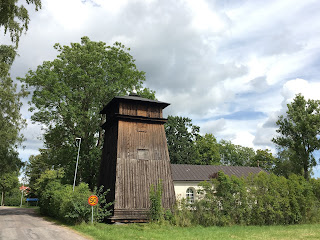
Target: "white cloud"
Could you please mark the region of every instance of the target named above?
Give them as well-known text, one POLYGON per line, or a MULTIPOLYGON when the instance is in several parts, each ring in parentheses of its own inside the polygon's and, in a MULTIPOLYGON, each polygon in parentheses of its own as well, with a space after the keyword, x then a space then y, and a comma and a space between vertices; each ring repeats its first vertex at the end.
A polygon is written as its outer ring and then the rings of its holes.
POLYGON ((201 131, 204 133, 214 133, 215 137, 216 136, 222 132, 226 130, 226 124, 227 124, 225 119, 222 118, 217 120, 212 121, 208 121, 202 124, 198 124, 201 126, 201 131))
POLYGON ((225 30, 227 26, 228 20, 225 15, 222 14, 218 11, 212 11, 209 6, 208 2, 203 0, 199 0, 197 1, 187 1, 186 3, 189 7, 191 11, 193 14, 192 27, 196 29, 197 31, 201 32, 205 31, 206 32, 217 32, 215 33, 221 32, 225 30))
POLYGON ((22 145, 23 147, 18 148, 20 156, 20 157, 23 161, 27 161, 28 160, 30 155, 35 155, 39 154, 39 148, 43 148, 43 144, 42 137, 43 131, 40 124, 32 124, 32 121, 29 119, 27 119, 27 128, 23 129, 21 133, 23 134, 26 139, 26 140, 22 145))
POLYGON ((246 131, 239 131, 238 133, 237 131, 235 138, 230 140, 234 143, 234 144, 253 148, 254 146, 253 141, 255 137, 254 135, 246 131))
POLYGON ((207 132, 213 133, 216 137, 219 142, 222 139, 231 141, 235 144, 240 145, 247 147, 252 147, 256 149, 257 148, 254 144, 255 130, 260 121, 255 119, 251 120, 245 120, 225 119, 221 118, 221 119, 199 123, 197 124, 201 127, 202 133, 209 133, 207 132))
POLYGON ((292 101, 294 99, 295 95, 300 93, 307 99, 320 99, 319 91, 320 87, 320 82, 309 82, 306 80, 297 78, 297 79, 286 82, 283 87, 282 94, 284 99, 284 103, 288 103, 292 101))

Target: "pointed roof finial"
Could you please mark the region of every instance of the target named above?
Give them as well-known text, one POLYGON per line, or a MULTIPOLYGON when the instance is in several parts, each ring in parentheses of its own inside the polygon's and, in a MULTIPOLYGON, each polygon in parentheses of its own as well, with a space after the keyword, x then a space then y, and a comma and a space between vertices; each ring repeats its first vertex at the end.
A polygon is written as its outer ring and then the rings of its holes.
POLYGON ((138 96, 135 86, 133 86, 133 89, 129 95, 130 96, 138 96))

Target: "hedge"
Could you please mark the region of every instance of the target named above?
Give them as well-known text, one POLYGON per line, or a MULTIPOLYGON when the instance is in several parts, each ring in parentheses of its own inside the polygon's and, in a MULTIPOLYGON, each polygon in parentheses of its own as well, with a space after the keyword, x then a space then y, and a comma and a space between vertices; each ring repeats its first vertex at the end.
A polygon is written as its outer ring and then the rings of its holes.
POLYGON ((315 223, 320 221, 320 180, 312 179, 309 181, 305 180, 302 176, 292 175, 287 179, 283 177, 279 177, 275 175, 262 172, 254 176, 251 176, 245 179, 233 176, 229 177, 222 172, 219 172, 216 179, 209 181, 200 183, 201 189, 198 193, 202 194, 202 198, 191 205, 184 203, 177 207, 175 211, 175 218, 172 222, 177 225, 199 225, 208 226, 245 225, 277 225, 290 224, 315 223), (185 220, 183 216, 190 218, 185 220))

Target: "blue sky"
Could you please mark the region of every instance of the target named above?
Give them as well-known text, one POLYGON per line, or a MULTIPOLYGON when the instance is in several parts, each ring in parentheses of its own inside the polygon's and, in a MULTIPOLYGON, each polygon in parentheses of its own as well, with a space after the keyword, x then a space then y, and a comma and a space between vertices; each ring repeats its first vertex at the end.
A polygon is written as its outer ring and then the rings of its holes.
MULTIPOLYGON (((212 133, 219 139, 231 140, 233 143, 258 149, 274 149, 271 139, 275 134, 275 122, 279 115, 286 113, 286 104, 291 102, 295 95, 300 92, 307 98, 319 99, 320 80, 319 76, 320 44, 320 2, 308 0, 276 0, 264 1, 228 0, 224 1, 204 0, 182 0, 178 1, 158 0, 119 0, 115 1, 97 0, 57 0, 53 1, 43 0, 43 9, 36 13, 30 7, 31 19, 28 33, 20 38, 19 55, 12 68, 12 77, 24 76, 28 69, 34 69, 45 60, 53 60, 58 53, 52 48, 56 42, 67 46, 71 42, 79 42, 82 36, 87 36, 92 40, 105 42, 110 46, 117 40, 129 47, 139 69, 145 71, 147 77, 146 86, 156 91, 159 100, 171 103, 164 114, 187 116, 192 119, 194 123, 200 126, 202 133, 212 133)), ((22 159, 27 160, 31 154, 37 154, 41 143, 41 126, 31 124, 27 103, 21 109, 29 124, 23 133, 27 138, 25 150, 19 149, 22 159)), ((320 176, 320 171, 316 171, 316 176, 320 176)))

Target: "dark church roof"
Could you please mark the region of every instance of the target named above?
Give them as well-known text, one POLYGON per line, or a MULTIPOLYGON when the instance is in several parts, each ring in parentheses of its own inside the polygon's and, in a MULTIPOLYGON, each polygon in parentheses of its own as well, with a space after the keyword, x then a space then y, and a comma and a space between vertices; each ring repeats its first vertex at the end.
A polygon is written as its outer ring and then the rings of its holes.
POLYGON ((227 166, 205 165, 197 165, 177 164, 171 164, 172 175, 173 181, 201 181, 208 180, 214 176, 214 175, 220 171, 222 171, 229 176, 233 175, 237 177, 246 177, 252 174, 257 174, 262 171, 264 172, 266 171, 259 167, 254 167, 232 166, 227 166))

